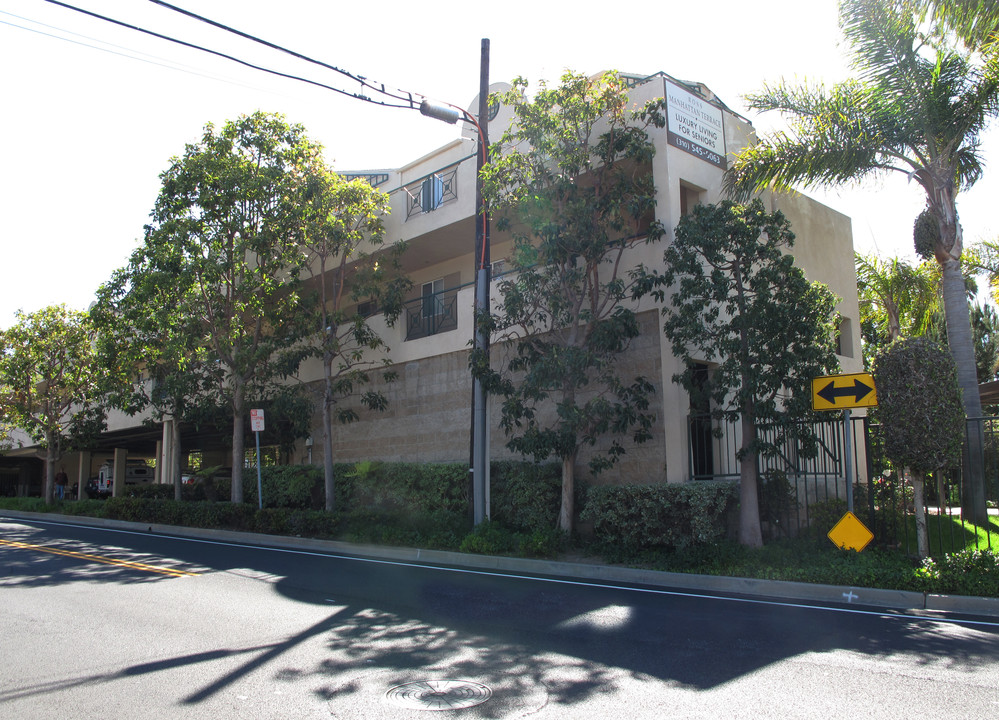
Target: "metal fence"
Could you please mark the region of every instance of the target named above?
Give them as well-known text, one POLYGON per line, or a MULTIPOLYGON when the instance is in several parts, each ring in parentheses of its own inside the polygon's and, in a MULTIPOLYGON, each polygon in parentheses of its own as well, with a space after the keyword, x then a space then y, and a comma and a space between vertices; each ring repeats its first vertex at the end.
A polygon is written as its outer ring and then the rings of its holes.
MULTIPOLYGON (((771 445, 773 452, 759 461, 759 500, 764 532, 769 538, 793 537, 807 531, 816 532, 838 519, 847 508, 847 476, 853 480, 854 512, 874 534, 876 543, 915 554, 916 542, 912 485, 885 459, 882 428, 865 417, 852 418, 849 425, 850 453, 847 457, 847 429, 842 417, 811 424, 811 441, 800 440, 802 433, 788 432, 789 426, 764 426, 759 429, 760 440, 771 445)), ((936 473, 926 478, 924 493, 931 555, 968 547, 999 549, 999 418, 991 417, 968 421, 963 467, 954 471, 936 473), (970 490, 972 457, 976 457, 984 478, 979 490, 970 490)), ((690 476, 696 480, 739 479, 738 451, 741 445, 740 424, 703 416, 690 416, 688 425, 690 476)))

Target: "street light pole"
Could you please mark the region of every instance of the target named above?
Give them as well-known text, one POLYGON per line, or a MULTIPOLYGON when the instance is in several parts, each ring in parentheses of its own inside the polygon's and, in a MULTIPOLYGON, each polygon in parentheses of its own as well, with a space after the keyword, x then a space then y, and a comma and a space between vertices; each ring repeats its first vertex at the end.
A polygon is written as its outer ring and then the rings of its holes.
MULTIPOLYGON (((454 124, 462 115, 476 127, 478 134, 476 185, 476 230, 474 254, 476 264, 473 349, 480 352, 488 363, 489 335, 483 330, 481 319, 490 312, 490 269, 489 222, 482 191, 481 171, 488 160, 489 54, 490 40, 483 38, 481 48, 480 80, 478 120, 468 112, 454 105, 433 103, 425 99, 420 106, 421 114, 454 124)), ((473 375, 472 434, 473 523, 477 526, 489 517, 489 450, 487 397, 481 380, 473 375)))

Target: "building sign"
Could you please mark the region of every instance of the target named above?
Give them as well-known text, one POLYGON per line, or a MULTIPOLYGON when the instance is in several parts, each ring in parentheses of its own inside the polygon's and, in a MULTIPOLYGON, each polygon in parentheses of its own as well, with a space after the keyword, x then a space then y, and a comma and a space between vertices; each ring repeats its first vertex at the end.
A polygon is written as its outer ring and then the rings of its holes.
POLYGON ((678 85, 666 80, 665 89, 667 104, 667 127, 669 144, 696 156, 722 169, 726 168, 724 131, 722 110, 700 98, 678 85))

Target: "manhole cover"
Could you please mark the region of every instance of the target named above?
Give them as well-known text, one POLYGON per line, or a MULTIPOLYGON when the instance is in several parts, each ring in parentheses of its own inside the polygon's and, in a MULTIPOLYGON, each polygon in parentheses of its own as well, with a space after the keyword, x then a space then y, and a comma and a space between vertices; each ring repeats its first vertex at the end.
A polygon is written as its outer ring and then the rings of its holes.
POLYGON ((403 684, 390 689, 385 696, 387 701, 399 707, 408 709, 438 711, 469 708, 486 702, 492 696, 492 691, 483 684, 467 681, 429 680, 403 684))

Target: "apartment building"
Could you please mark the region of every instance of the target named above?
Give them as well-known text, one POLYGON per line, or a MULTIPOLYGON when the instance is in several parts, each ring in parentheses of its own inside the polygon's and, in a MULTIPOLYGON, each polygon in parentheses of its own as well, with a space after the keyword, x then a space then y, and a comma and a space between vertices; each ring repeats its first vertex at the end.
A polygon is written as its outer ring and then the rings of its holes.
MULTIPOLYGON (((338 461, 467 461, 470 454, 472 381, 467 361, 473 331, 476 201, 476 132, 465 122, 460 138, 398 168, 343 171, 389 194, 392 212, 386 220, 386 241, 407 241, 403 264, 414 289, 397 324, 389 328, 375 308, 364 308, 390 348, 387 356, 398 378, 379 387, 389 400, 387 411, 360 411, 359 421, 334 428, 334 455, 338 461)), ((752 123, 731 110, 706 87, 661 74, 628 77, 635 107, 662 96, 667 98, 668 126, 649 130, 656 152, 651 167, 657 195, 656 216, 671 233, 680 218, 697 204, 722 200, 723 173, 732 156, 754 139, 752 123)), ((627 454, 599 480, 607 483, 678 482, 737 474, 734 445, 727 428, 718 439, 690 418, 698 413, 684 390, 670 380, 681 368, 662 332, 659 308, 647 299, 639 307, 642 332, 622 360, 628 372, 651 379, 657 391, 653 403, 657 417, 652 440, 640 445, 623 442, 627 454)), ((797 238, 794 248, 796 261, 810 279, 825 283, 840 299, 839 359, 844 372, 862 371, 851 219, 805 196, 766 193, 763 198, 769 209, 785 213, 797 238)), ((170 431, 141 425, 141 419, 114 414, 100 450, 64 458, 67 472, 82 483, 110 458, 123 468, 126 457, 165 458, 170 431)), ((223 427, 215 438, 203 430, 183 429, 183 449, 201 453, 205 464, 229 465, 221 438, 230 431, 223 427)), ((322 430, 318 408, 312 420, 313 432, 286 460, 295 463, 322 462, 322 430)), ((507 267, 513 240, 494 228, 491 237, 493 296, 507 267)), ((491 458, 515 457, 506 447, 497 406, 489 409, 491 458)), ((635 244, 627 263, 661 266, 662 245, 635 244)), ((497 138, 511 121, 512 111, 499 105, 490 121, 490 135, 497 138)), ((303 365, 299 379, 318 388, 323 373, 318 361, 303 365)), ((580 455, 578 473, 586 478, 587 452, 602 452, 600 445, 580 455)), ((496 363, 508 349, 498 342, 491 350, 496 363)), ((495 84, 492 91, 508 90, 509 85, 495 84)), ((477 112, 477 98, 469 109, 477 112)))
MULTIPOLYGON (((399 379, 381 388, 390 400, 387 411, 362 414, 361 421, 335 428, 335 455, 342 460, 468 461, 469 455, 472 385, 468 365, 474 302, 474 276, 476 133, 467 122, 461 138, 400 168, 351 172, 390 194, 392 211, 387 221, 386 240, 405 239, 409 245, 403 264, 415 287, 402 319, 394 328, 380 327, 391 349, 388 355, 399 379)), ((753 125, 729 109, 702 84, 680 82, 662 73, 649 77, 629 76, 635 106, 665 95, 669 112, 667 127, 649 131, 656 150, 651 170, 657 188, 657 217, 671 232, 681 216, 697 204, 721 201, 723 173, 731 156, 753 139, 753 125)), ((639 307, 643 333, 630 347, 624 361, 629 372, 651 378, 656 388, 657 421, 653 440, 638 446, 625 442, 626 454, 614 469, 601 476, 601 482, 684 482, 693 478, 737 473, 731 438, 691 439, 690 416, 697 413, 685 391, 670 380, 681 368, 661 330, 660 310, 649 300, 639 307)), ((844 372, 861 371, 859 316, 850 219, 803 195, 768 195, 763 198, 770 210, 781 210, 788 218, 797 237, 794 249, 797 262, 809 278, 825 283, 842 300, 837 310, 841 317, 839 357, 844 372)), ((508 263, 512 240, 493 229, 491 240, 493 298, 508 263)), ((489 411, 491 458, 513 457, 498 426, 498 407, 489 411)), ((630 252, 630 264, 661 265, 663 246, 637 243, 630 252)), ((499 106, 490 122, 490 137, 497 138, 508 125, 513 112, 499 106)), ((319 366, 303 368, 303 377, 320 377, 319 366)), ((494 364, 502 358, 504 346, 493 346, 494 364)), ((588 454, 583 453, 578 471, 585 477, 588 454)), ((476 98, 468 109, 474 113, 479 103, 476 98)), ((317 422, 314 438, 323 436, 317 422)), ((495 84, 493 92, 509 87, 495 84)))

